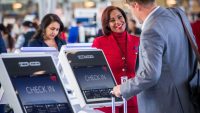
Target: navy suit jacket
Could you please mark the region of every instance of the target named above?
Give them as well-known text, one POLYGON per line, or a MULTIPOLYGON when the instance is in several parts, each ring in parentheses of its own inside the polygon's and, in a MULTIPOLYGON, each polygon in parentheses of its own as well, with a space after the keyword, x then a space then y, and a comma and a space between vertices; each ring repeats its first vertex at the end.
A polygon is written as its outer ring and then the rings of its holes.
POLYGON ((7 51, 5 46, 4 41, 0 32, 0 53, 6 53, 7 51))

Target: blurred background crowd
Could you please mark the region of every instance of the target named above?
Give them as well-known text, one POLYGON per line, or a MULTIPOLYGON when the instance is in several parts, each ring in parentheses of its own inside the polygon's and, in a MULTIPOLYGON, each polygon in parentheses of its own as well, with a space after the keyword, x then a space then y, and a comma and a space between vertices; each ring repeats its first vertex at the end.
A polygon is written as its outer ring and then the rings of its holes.
MULTIPOLYGON (((51 13, 55 14, 59 16, 64 25, 64 31, 59 36, 68 43, 81 42, 79 43, 92 42, 97 35, 98 36, 102 35, 101 27, 101 16, 102 12, 107 6, 112 5, 120 7, 126 12, 128 19, 128 25, 130 33, 135 35, 140 36, 141 30, 141 25, 137 21, 131 14, 129 7, 123 0, 0 0, 0 30, 6 47, 8 52, 13 52, 17 49, 19 49, 22 47, 27 47, 30 36, 31 38, 35 32, 40 24, 41 20, 46 14, 51 13)), ((183 9, 187 15, 190 21, 193 28, 194 33, 196 37, 197 43, 200 43, 200 19, 199 21, 200 15, 200 0, 157 0, 157 3, 162 6, 167 7, 177 6, 183 9)))

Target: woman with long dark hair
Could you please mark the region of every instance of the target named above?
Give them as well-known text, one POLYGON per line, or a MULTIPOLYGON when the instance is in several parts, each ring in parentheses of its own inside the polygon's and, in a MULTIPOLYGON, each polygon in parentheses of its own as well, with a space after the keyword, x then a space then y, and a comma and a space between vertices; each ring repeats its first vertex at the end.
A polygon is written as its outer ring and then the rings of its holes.
POLYGON ((61 46, 67 43, 64 41, 59 37, 61 32, 64 30, 64 26, 62 22, 59 17, 55 14, 48 14, 46 15, 45 15, 41 22, 40 26, 39 27, 39 28, 36 33, 33 37, 29 44, 29 47, 54 47, 58 49, 59 51, 61 47, 61 46))

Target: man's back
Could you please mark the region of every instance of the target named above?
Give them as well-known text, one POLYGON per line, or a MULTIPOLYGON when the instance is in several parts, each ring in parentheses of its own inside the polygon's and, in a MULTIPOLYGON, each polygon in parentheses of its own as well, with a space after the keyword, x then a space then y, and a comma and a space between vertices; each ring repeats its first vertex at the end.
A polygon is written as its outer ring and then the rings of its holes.
MULTIPOLYGON (((144 66, 149 66, 153 69, 149 73, 150 76, 155 76, 154 80, 156 84, 150 88, 144 91, 138 95, 138 99, 143 101, 139 103, 141 107, 147 108, 143 113, 158 113, 193 113, 193 107, 189 99, 189 91, 187 85, 188 76, 192 74, 194 69, 195 63, 195 57, 191 50, 190 46, 184 32, 182 24, 178 16, 172 11, 166 10, 168 9, 159 8, 148 20, 147 24, 144 29, 143 33, 140 40, 147 40, 145 41, 141 41, 141 46, 142 54, 140 58, 143 58, 139 64, 144 64, 144 66), (153 101, 149 98, 154 98, 153 101), (147 53, 153 51, 152 53, 147 53), (144 57, 149 57, 147 59, 144 57), (150 59, 151 61, 147 61, 150 59), (149 49, 145 48, 148 47, 149 49)), ((189 28, 189 22, 184 18, 187 25, 189 28)), ((145 70, 148 71, 148 67, 145 67, 145 70)), ((191 33, 191 28, 190 31, 191 33)))
MULTIPOLYGON (((136 74, 136 77, 130 80, 126 84, 122 84, 121 89, 122 94, 125 98, 129 98, 130 96, 138 94, 138 101, 139 113, 194 113, 194 109, 189 96, 189 92, 187 84, 188 78, 193 72, 195 64, 195 56, 190 47, 187 39, 185 35, 181 21, 177 14, 172 11, 159 7, 146 21, 143 27, 142 32, 140 39, 139 57, 139 61, 136 74)), ((180 11, 184 18, 184 21, 189 29, 190 33, 192 33, 191 27, 189 22, 184 15, 184 12, 180 11)))

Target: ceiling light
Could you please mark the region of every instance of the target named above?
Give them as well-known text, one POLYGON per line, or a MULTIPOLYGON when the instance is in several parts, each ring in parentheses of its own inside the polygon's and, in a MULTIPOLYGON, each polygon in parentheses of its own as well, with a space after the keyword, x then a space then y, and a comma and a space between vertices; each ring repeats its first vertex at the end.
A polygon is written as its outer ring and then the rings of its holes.
POLYGON ((85 0, 84 5, 86 8, 90 8, 95 6, 95 2, 91 1, 86 1, 85 0))
POLYGON ((13 3, 12 5, 13 9, 18 9, 22 8, 22 4, 20 3, 13 3))

